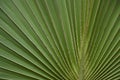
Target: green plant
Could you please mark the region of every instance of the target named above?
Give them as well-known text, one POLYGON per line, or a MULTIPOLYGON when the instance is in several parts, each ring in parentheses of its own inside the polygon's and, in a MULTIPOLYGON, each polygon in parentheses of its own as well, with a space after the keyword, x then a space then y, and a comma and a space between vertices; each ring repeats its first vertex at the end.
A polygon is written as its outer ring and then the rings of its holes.
POLYGON ((120 0, 0 0, 0 79, 11 80, 120 80, 120 0))

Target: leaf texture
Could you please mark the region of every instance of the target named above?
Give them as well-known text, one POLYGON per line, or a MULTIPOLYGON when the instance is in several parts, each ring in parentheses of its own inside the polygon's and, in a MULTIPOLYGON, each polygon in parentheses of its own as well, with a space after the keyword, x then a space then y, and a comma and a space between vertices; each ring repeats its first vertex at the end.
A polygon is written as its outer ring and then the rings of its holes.
POLYGON ((0 0, 0 80, 120 80, 120 0, 0 0))

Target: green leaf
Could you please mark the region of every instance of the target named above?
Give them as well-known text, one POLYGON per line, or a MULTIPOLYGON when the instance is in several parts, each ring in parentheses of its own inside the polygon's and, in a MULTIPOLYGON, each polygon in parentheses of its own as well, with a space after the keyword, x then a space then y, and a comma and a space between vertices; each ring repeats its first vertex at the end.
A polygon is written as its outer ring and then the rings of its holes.
POLYGON ((119 80, 120 78, 120 20, 120 0, 0 0, 0 80, 119 80))

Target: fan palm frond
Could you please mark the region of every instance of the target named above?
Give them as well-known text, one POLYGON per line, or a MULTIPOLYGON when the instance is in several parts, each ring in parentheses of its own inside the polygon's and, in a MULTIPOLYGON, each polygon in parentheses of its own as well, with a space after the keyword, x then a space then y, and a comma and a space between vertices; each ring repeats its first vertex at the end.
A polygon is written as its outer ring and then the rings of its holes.
POLYGON ((120 80, 120 0, 0 0, 0 80, 120 80))

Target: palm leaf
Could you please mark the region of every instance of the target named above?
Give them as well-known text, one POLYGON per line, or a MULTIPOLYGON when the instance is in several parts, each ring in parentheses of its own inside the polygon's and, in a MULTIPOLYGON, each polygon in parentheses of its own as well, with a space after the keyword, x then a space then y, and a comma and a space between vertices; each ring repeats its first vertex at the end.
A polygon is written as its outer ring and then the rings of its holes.
POLYGON ((120 0, 0 0, 0 79, 3 80, 119 80, 120 78, 120 0))

